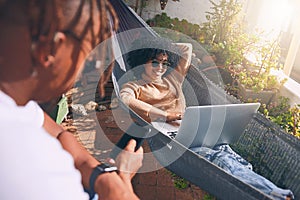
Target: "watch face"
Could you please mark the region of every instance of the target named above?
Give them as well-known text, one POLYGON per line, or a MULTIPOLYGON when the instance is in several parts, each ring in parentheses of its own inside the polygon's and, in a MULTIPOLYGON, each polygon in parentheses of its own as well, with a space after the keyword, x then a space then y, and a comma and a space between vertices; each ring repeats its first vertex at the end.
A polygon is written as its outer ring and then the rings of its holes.
POLYGON ((98 166, 102 171, 106 172, 110 172, 117 171, 117 167, 109 164, 107 163, 103 163, 98 166))

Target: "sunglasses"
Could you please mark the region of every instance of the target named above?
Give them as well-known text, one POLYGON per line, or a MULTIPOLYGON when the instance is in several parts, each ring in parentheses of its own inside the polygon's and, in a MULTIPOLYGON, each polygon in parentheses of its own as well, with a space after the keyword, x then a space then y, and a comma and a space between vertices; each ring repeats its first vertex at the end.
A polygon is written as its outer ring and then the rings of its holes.
POLYGON ((156 68, 157 67, 161 64, 163 68, 166 68, 171 66, 171 64, 170 63, 166 61, 162 62, 162 63, 156 60, 154 60, 151 62, 152 66, 152 67, 156 68))

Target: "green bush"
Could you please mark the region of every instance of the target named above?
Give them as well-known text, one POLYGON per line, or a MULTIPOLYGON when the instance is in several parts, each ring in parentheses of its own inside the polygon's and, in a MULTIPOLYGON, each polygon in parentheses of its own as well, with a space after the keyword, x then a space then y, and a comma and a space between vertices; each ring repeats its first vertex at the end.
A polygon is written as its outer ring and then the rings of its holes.
POLYGON ((203 200, 215 200, 215 196, 214 198, 213 196, 209 194, 205 194, 203 198, 203 200))
POLYGON ((177 18, 173 18, 169 17, 166 13, 162 13, 161 15, 156 15, 153 19, 147 20, 147 23, 152 26, 155 27, 161 27, 169 29, 183 33, 189 36, 193 39, 197 41, 199 40, 201 30, 199 25, 190 23, 186 20, 185 19, 181 20, 180 20, 177 18))
POLYGON ((171 173, 171 175, 173 179, 175 188, 180 189, 187 189, 185 188, 189 187, 189 182, 183 178, 180 177, 173 173, 171 173))
POLYGON ((193 46, 193 52, 195 53, 196 57, 201 59, 203 56, 208 54, 204 44, 200 44, 200 38, 203 34, 202 33, 199 25, 190 23, 186 20, 185 19, 181 20, 177 18, 173 18, 169 17, 166 13, 162 13, 161 15, 157 15, 152 19, 148 20, 147 22, 161 37, 165 37, 170 39, 175 42, 187 42, 192 44, 193 46))
MULTIPOLYGON (((177 18, 171 18, 165 13, 156 16, 152 19, 146 22, 154 27, 161 27, 166 29, 155 29, 162 37, 166 37, 176 42, 191 42, 194 48, 193 50, 197 57, 201 59, 208 52, 216 56, 216 64, 223 66, 227 69, 232 68, 232 66, 243 66, 243 70, 231 70, 233 78, 237 78, 240 82, 248 88, 250 88, 257 92, 267 89, 277 89, 286 82, 286 79, 278 81, 276 76, 270 74, 271 69, 278 69, 282 68, 280 61, 281 50, 278 41, 262 41, 258 34, 250 34, 246 32, 245 23, 242 19, 241 13, 242 4, 235 0, 221 0, 217 3, 212 0, 209 0, 212 5, 211 10, 207 12, 206 19, 208 21, 199 25, 190 23, 186 20, 180 20, 177 18), (260 63, 252 64, 245 60, 245 54, 248 52, 255 52, 259 54, 262 59, 260 63), (251 70, 245 68, 246 65, 252 67, 257 69, 251 70), (193 42, 199 43, 194 45, 193 42)), ((281 98, 278 103, 268 105, 268 107, 265 106, 263 113, 272 121, 278 124, 286 131, 300 138, 300 117, 299 104, 288 108, 287 99, 281 98)), ((180 179, 176 184, 180 187, 184 186, 180 179)), ((233 85, 229 88, 235 88, 233 85)))
POLYGON ((270 120, 277 124, 287 132, 295 136, 300 139, 300 104, 292 106, 292 107, 288 104, 289 98, 280 96, 282 97, 279 97, 278 102, 274 102, 269 105, 268 106, 264 105, 263 112, 270 120))

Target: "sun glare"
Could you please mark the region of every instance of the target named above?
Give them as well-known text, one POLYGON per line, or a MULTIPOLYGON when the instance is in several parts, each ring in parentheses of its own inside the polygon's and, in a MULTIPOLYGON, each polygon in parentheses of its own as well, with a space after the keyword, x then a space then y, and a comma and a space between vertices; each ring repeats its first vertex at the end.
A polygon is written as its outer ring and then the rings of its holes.
POLYGON ((272 38, 273 37, 277 37, 279 33, 283 31, 287 31, 292 22, 291 20, 292 20, 293 9, 289 1, 287 0, 266 0, 261 10, 261 12, 259 16, 259 28, 265 31, 268 36, 268 37, 272 38))

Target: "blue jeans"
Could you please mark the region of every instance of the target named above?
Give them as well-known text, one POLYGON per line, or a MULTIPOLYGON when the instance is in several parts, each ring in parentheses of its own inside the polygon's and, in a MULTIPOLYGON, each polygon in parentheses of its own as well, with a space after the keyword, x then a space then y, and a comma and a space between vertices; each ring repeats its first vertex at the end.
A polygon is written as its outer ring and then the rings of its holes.
POLYGON ((278 200, 285 200, 288 195, 293 198, 293 194, 290 190, 282 189, 278 187, 270 181, 262 176, 252 171, 252 165, 231 149, 229 145, 220 145, 212 148, 201 147, 191 148, 191 150, 204 157, 213 163, 220 167, 240 180, 254 187, 268 195, 270 195, 273 199, 278 200))

